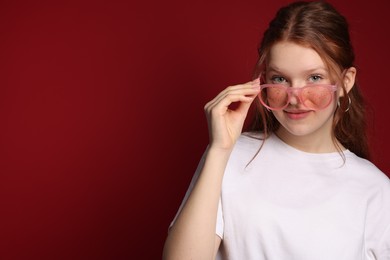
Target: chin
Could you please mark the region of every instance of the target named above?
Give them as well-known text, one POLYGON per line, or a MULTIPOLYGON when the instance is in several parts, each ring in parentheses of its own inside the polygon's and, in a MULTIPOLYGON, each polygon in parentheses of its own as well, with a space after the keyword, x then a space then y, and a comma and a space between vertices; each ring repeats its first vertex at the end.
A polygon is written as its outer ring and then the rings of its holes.
POLYGON ((310 137, 327 138, 331 134, 332 130, 333 117, 331 111, 323 113, 316 113, 310 112, 305 118, 299 119, 292 119, 287 116, 283 113, 277 114, 275 112, 275 117, 279 120, 280 126, 278 133, 281 135, 293 137, 310 137))
POLYGON ((301 137, 309 136, 315 133, 316 132, 318 132, 313 129, 309 129, 302 127, 290 128, 292 127, 286 128, 282 126, 280 130, 281 131, 283 135, 288 135, 292 136, 301 137))
POLYGON ((314 121, 296 124, 292 124, 284 122, 284 124, 281 124, 277 132, 279 135, 291 138, 304 138, 306 137, 318 139, 326 139, 331 136, 332 128, 332 121, 330 120, 321 124, 321 122, 312 122, 314 121))

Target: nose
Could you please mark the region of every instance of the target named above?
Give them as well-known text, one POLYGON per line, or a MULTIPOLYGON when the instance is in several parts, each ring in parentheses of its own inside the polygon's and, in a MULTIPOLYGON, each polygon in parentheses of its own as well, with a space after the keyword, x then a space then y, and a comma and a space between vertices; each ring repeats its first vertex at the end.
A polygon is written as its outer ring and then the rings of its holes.
POLYGON ((299 96, 298 98, 299 92, 299 88, 290 89, 293 90, 290 93, 289 104, 294 106, 298 104, 299 102, 299 96))

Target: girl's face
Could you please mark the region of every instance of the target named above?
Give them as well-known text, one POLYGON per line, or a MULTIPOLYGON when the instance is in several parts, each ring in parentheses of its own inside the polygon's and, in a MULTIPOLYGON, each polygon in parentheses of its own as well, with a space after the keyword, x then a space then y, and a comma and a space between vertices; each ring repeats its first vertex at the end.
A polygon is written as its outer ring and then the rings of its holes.
MULTIPOLYGON (((317 52, 310 48, 290 42, 283 41, 275 44, 270 50, 265 77, 266 83, 271 84, 281 84, 295 88, 301 88, 307 85, 315 83, 322 84, 332 84, 328 70, 326 66, 317 52)), ((330 104, 326 108, 319 110, 312 110, 304 106, 293 91, 289 104, 282 110, 272 111, 274 115, 281 125, 277 133, 281 138, 288 142, 288 140, 297 140, 303 137, 310 137, 310 140, 323 140, 320 142, 327 142, 327 145, 332 142, 332 123, 334 114, 337 104, 337 91, 336 91, 330 104)))

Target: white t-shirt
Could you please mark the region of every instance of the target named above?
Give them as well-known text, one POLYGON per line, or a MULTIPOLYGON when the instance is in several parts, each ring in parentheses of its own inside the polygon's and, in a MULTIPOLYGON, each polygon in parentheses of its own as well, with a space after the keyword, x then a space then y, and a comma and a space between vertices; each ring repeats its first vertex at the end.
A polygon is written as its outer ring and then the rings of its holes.
MULTIPOLYGON (((218 213, 216 232, 223 240, 216 259, 245 260, 346 260, 370 259, 390 260, 390 179, 370 162, 358 157, 349 151, 344 151, 345 163, 340 153, 311 154, 298 150, 286 144, 275 135, 271 135, 265 142, 260 152, 247 167, 249 162, 257 152, 263 141, 243 134, 237 142, 228 162, 223 180, 221 197, 218 213)), ((184 199, 183 204, 192 188, 203 163, 202 160, 184 199)))

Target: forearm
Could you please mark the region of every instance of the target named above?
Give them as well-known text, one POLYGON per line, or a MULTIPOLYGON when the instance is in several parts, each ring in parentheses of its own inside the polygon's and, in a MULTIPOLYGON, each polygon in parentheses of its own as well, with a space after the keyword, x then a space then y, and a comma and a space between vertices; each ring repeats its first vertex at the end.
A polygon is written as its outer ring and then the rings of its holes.
POLYGON ((211 148, 207 152, 205 162, 198 179, 188 199, 183 207, 169 233, 164 250, 164 259, 170 260, 177 259, 212 259, 214 255, 216 223, 218 207, 221 190, 223 175, 231 152, 227 150, 218 150, 211 148))
POLYGON ((207 152, 205 162, 201 171, 198 179, 192 191, 177 218, 168 236, 164 250, 164 260, 174 260, 199 259, 204 260, 214 258, 215 250, 218 244, 215 233, 219 199, 221 194, 221 190, 223 175, 231 152, 235 144, 241 133, 244 122, 250 106, 260 90, 260 80, 257 79, 248 83, 229 87, 222 91, 212 100, 205 105, 205 111, 208 122, 210 138, 210 146, 207 152), (228 108, 231 104, 238 102, 238 106, 233 110, 228 108))

